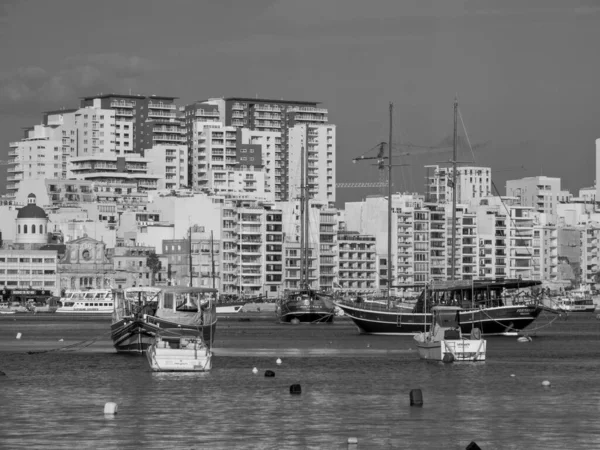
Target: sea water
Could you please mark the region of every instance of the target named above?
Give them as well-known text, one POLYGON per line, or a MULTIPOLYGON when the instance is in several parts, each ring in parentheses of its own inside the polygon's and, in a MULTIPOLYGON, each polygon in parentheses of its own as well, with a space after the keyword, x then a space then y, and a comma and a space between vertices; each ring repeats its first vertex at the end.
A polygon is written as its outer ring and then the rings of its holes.
POLYGON ((486 362, 446 364, 419 360, 411 336, 360 336, 347 318, 330 325, 277 325, 271 320, 220 320, 212 371, 205 373, 152 373, 144 356, 116 355, 106 337, 77 352, 56 351, 28 354, 28 346, 38 349, 45 334, 56 348, 76 338, 87 339, 110 325, 97 319, 82 322, 38 319, 33 323, 21 318, 0 321, 0 368, 7 376, 0 376, 0 449, 211 449, 254 448, 276 449, 297 448, 320 449, 464 449, 473 440, 483 449, 600 449, 600 358, 600 323, 592 313, 559 320, 536 334, 531 342, 519 343, 515 337, 489 337, 486 362), (423 407, 410 407, 409 396, 411 389, 422 389, 423 407), (103 415, 106 402, 117 402, 119 412, 113 416, 103 415), (291 384, 301 384, 302 395, 290 395, 291 384), (14 330, 23 329, 23 339, 15 346, 14 330), (358 446, 347 446, 349 437, 357 438, 358 446), (275 371, 275 377, 264 377, 265 370, 275 371), (69 338, 59 343, 60 334, 69 338), (547 379, 551 387, 541 385, 547 379))

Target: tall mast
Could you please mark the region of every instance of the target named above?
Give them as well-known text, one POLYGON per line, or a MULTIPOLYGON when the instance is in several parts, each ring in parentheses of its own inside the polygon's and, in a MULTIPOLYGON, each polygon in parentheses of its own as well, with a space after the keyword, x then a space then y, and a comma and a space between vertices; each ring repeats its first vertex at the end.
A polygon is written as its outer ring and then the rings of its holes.
POLYGON ((214 253, 214 249, 213 234, 213 230, 211 230, 211 238, 210 242, 211 246, 211 269, 212 287, 214 290, 215 286, 215 274, 214 253))
POLYGON ((390 102, 389 107, 389 129, 388 152, 388 228, 387 257, 387 306, 390 307, 390 292, 392 280, 392 148, 393 114, 393 103, 390 102))
POLYGON ((190 281, 190 287, 194 286, 193 285, 193 277, 192 256, 192 229, 190 225, 189 230, 189 261, 190 281))
POLYGON ((455 280, 455 272, 456 236, 456 192, 457 148, 457 121, 458 101, 455 96, 454 105, 454 118, 453 141, 452 175, 452 218, 451 229, 452 233, 451 252, 451 281, 455 280))
POLYGON ((305 210, 305 191, 304 193, 305 185, 305 166, 304 168, 305 150, 307 134, 305 132, 305 141, 303 146, 301 146, 300 165, 300 231, 300 288, 304 288, 306 284, 305 281, 305 232, 304 228, 305 224, 304 222, 305 210))
POLYGON ((305 288, 309 288, 309 237, 309 195, 308 172, 308 154, 309 150, 308 133, 308 124, 306 124, 305 133, 305 152, 303 161, 304 169, 304 200, 305 204, 304 211, 304 231, 305 235, 304 242, 305 247, 304 254, 305 288))

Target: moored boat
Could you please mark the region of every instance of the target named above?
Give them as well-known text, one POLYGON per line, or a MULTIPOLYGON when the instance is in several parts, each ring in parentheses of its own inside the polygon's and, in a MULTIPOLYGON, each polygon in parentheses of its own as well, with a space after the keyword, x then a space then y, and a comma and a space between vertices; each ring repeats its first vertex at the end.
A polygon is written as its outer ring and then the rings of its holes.
POLYGON ((538 281, 509 280, 493 281, 478 281, 459 280, 434 282, 422 292, 412 311, 408 311, 401 305, 382 306, 347 300, 338 300, 334 303, 339 307, 354 321, 361 334, 413 334, 421 332, 431 324, 432 318, 430 310, 434 306, 460 306, 460 326, 463 333, 470 333, 473 328, 479 328, 484 335, 497 335, 516 334, 532 323, 545 308, 532 297, 520 294, 510 298, 502 295, 506 289, 523 289, 542 284, 538 281))
POLYGON ((281 322, 291 322, 296 320, 300 322, 315 323, 325 323, 332 322, 335 314, 335 310, 332 296, 320 291, 307 288, 307 289, 294 290, 287 292, 283 299, 278 301, 276 307, 276 312, 281 322))
POLYGON ((91 289, 87 290, 66 290, 64 297, 60 298, 56 312, 63 314, 111 314, 113 311, 113 293, 111 289, 91 289))
POLYGON ((136 287, 115 291, 115 303, 111 328, 111 335, 115 349, 119 352, 131 352, 140 353, 146 351, 155 341, 158 336, 164 339, 196 338, 200 337, 210 349, 216 328, 217 319, 215 303, 213 298, 217 291, 211 288, 175 286, 164 287, 136 287))
POLYGON ((434 306, 431 311, 432 321, 429 331, 422 332, 414 336, 417 346, 417 350, 421 359, 448 362, 483 361, 486 359, 486 341, 481 338, 481 334, 478 328, 474 328, 468 339, 462 332, 460 325, 460 314, 461 308, 456 306, 434 306))

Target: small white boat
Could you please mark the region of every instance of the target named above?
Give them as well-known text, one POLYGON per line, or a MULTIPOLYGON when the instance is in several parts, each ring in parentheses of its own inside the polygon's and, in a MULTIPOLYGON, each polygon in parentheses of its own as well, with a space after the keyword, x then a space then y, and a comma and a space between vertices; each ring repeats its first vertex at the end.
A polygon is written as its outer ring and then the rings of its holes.
POLYGON ((242 311, 246 303, 247 302, 238 302, 234 303, 217 303, 216 306, 216 313, 218 314, 222 314, 237 313, 242 311))
POLYGON ((478 328, 474 328, 469 339, 462 336, 459 319, 462 308, 454 306, 433 306, 432 311, 432 324, 428 331, 413 336, 417 343, 418 352, 421 359, 448 362, 479 361, 484 361, 486 357, 486 341, 481 338, 481 333, 478 328))
POLYGON ((177 337, 169 338, 164 337, 157 337, 154 343, 148 347, 146 354, 152 371, 158 372, 179 371, 191 372, 196 371, 202 372, 209 371, 212 367, 212 353, 209 348, 200 337, 177 337))

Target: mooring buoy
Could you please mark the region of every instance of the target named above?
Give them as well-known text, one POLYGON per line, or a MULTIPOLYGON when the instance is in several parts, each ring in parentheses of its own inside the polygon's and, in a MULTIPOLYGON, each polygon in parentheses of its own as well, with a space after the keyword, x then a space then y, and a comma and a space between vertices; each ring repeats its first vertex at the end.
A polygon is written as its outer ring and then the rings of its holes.
POLYGON ((414 389, 410 391, 410 405, 413 406, 422 406, 423 404, 423 398, 421 389, 414 389))
POLYGON ((294 384, 290 386, 290 394, 295 395, 300 395, 301 393, 301 385, 299 384, 294 384))
POLYGON ((104 410, 104 414, 107 415, 116 415, 117 413, 118 407, 116 403, 112 402, 107 402, 105 405, 104 410))
POLYGON ((267 377, 275 377, 275 373, 274 372, 270 370, 266 370, 264 376, 267 377))

